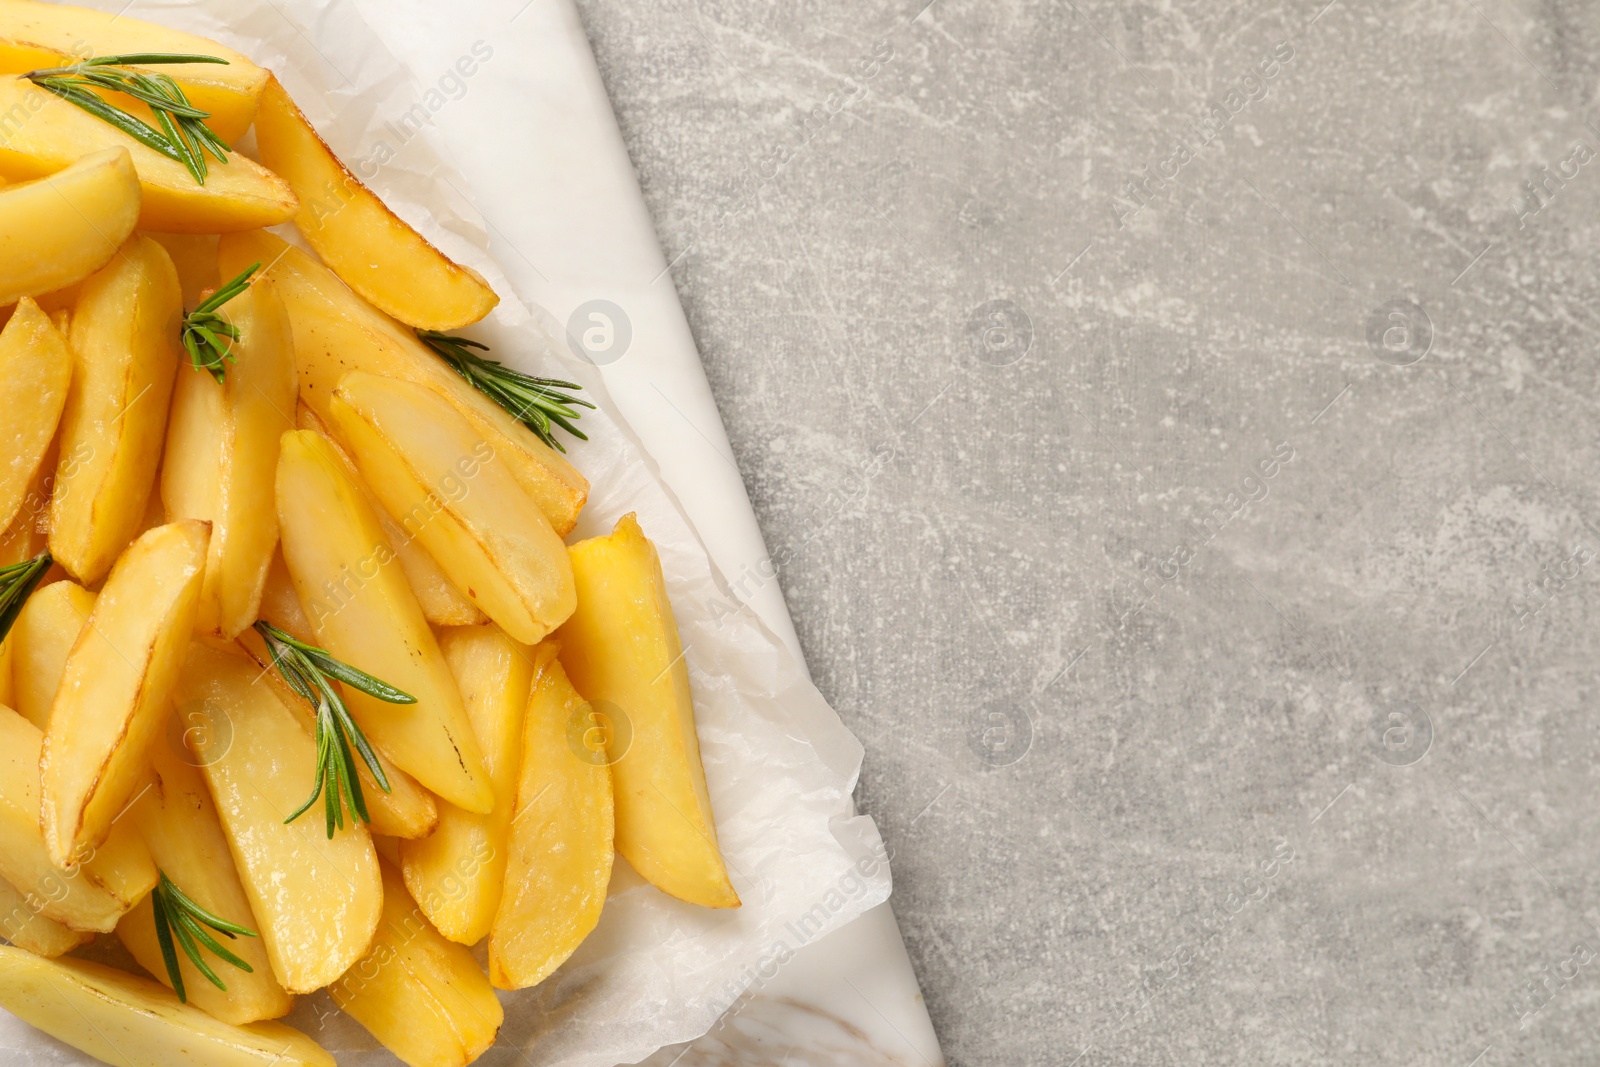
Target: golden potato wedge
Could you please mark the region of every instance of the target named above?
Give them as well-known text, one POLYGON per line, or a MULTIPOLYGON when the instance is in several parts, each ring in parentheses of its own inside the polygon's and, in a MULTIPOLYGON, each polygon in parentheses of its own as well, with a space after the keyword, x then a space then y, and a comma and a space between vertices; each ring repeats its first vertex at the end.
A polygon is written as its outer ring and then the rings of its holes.
POLYGON ((311 431, 295 431, 284 436, 276 484, 283 555, 320 646, 342 660, 417 698, 413 705, 393 705, 351 690, 347 704, 368 738, 421 784, 457 806, 482 813, 491 809, 493 794, 480 751, 450 670, 361 489, 350 479, 331 443, 311 431))
POLYGON ((317 638, 306 614, 280 551, 275 553, 268 572, 260 608, 260 618, 304 642, 314 644, 317 638))
POLYGON ((434 833, 439 823, 439 801, 414 778, 395 766, 382 751, 373 748, 390 786, 390 792, 384 792, 363 761, 357 760, 357 772, 362 785, 370 819, 369 831, 393 839, 422 839, 434 833))
POLYGON ((116 816, 147 778, 149 746, 166 724, 174 682, 192 633, 209 537, 207 524, 187 520, 154 529, 140 538, 114 566, 68 659, 51 711, 41 757, 42 826, 54 861, 64 867, 78 848, 100 844, 116 816))
POLYGON ((193 371, 186 360, 175 380, 169 415, 159 482, 159 502, 164 516, 212 521, 219 508, 222 494, 222 452, 229 428, 228 391, 206 373, 193 371), (209 384, 195 385, 196 380, 209 384), (189 452, 199 453, 191 458, 189 452))
POLYGON ((387 862, 379 862, 383 870, 383 917, 368 953, 329 989, 332 1000, 410 1067, 463 1067, 477 1059, 493 1044, 503 1019, 502 1005, 469 950, 444 938, 431 926, 409 896, 401 878, 387 862))
MULTIPOLYGON (((151 492, 148 497, 144 515, 140 522, 137 536, 140 537, 159 527, 166 525, 168 520, 165 511, 159 492, 151 492)), ((156 482, 159 486, 160 477, 158 468, 156 482)))
POLYGON ((461 692, 494 789, 494 808, 487 814, 469 813, 446 803, 441 805, 438 828, 430 837, 401 843, 402 870, 407 888, 434 926, 448 939, 471 946, 487 935, 500 899, 506 868, 506 839, 514 805, 524 717, 533 669, 531 650, 518 646, 492 625, 448 629, 440 635, 440 644, 461 692))
POLYGON ((38 956, 53 958, 93 940, 94 933, 76 931, 45 917, 29 903, 28 899, 8 882, 0 878, 0 933, 14 945, 38 956))
POLYGON ((562 660, 577 690, 595 703, 606 702, 629 721, 631 739, 625 751, 612 751, 617 849, 646 880, 674 897, 707 907, 736 907, 740 904, 718 847, 715 824, 702 766, 687 666, 656 550, 631 514, 620 519, 611 535, 584 540, 570 549, 578 590, 578 610, 559 633, 562 660))
POLYGON ((111 147, 87 154, 58 172, 0 189, 0 305, 60 289, 79 281, 105 266, 132 232, 140 214, 142 195, 132 158, 125 148, 111 147))
POLYGON ((400 852, 401 844, 400 839, 386 836, 374 835, 374 845, 380 857, 398 869, 401 862, 401 856, 400 852))
POLYGON ((119 147, 129 152, 142 189, 138 228, 164 232, 191 233, 222 233, 275 225, 291 220, 299 204, 287 183, 248 157, 234 152, 225 164, 210 158, 207 181, 200 185, 183 164, 160 153, 84 110, 23 78, 0 75, 0 174, 12 182, 38 179, 62 170, 84 155, 119 147))
POLYGON ((151 233, 146 235, 161 244, 172 260, 178 273, 184 308, 192 308, 197 306, 221 284, 217 262, 219 236, 215 234, 189 234, 151 233))
POLYGON ((557 643, 548 640, 535 650, 535 675, 527 707, 503 895, 494 918, 487 948, 491 983, 502 989, 522 989, 538 984, 560 966, 593 930, 604 906, 615 854, 612 778, 601 729, 592 722, 593 709, 573 688, 556 656, 557 643))
POLYGON ((64 674, 68 657, 89 619, 97 596, 68 579, 38 588, 18 616, 7 642, 13 649, 13 700, 9 704, 42 731, 48 730, 51 709, 64 674))
POLYGON ((452 584, 425 548, 393 519, 369 488, 362 483, 353 459, 333 435, 332 430, 302 401, 297 408, 297 428, 317 432, 329 440, 345 462, 347 471, 364 490, 369 503, 376 514, 427 619, 433 626, 473 626, 486 622, 486 616, 452 584))
MULTIPOLYGON (((163 53, 212 56, 227 60, 227 64, 173 64, 134 69, 167 74, 175 79, 193 105, 212 114, 206 123, 227 143, 243 135, 251 125, 268 72, 237 52, 208 39, 115 13, 33 0, 0 0, 0 74, 17 74, 80 61, 94 56, 163 53)), ((118 107, 134 111, 128 98, 119 94, 113 98, 118 107)))
POLYGON ((205 728, 190 737, 211 794, 275 977, 288 993, 307 993, 329 984, 367 951, 382 908, 382 888, 370 835, 362 824, 348 825, 329 840, 322 820, 312 813, 285 824, 311 793, 317 771, 317 752, 312 732, 302 717, 283 704, 270 685, 256 684, 261 672, 251 659, 194 641, 175 698, 207 718, 205 728))
POLYGON ((72 318, 73 377, 61 423, 60 452, 50 510, 50 546, 54 557, 86 586, 96 583, 137 533, 155 480, 180 348, 177 334, 182 315, 176 271, 164 250, 153 241, 136 234, 105 268, 86 281, 72 318))
POLYGON ((424 546, 449 579, 512 638, 529 645, 543 639, 571 614, 576 603, 571 567, 565 547, 535 503, 527 497, 487 443, 443 398, 423 385, 354 371, 342 379, 329 406, 336 433, 352 452, 363 479, 391 515, 424 546))
MULTIPOLYGON (((48 519, 52 490, 57 474, 59 451, 56 443, 52 443, 28 488, 19 511, 0 538, 0 567, 36 557, 48 548, 48 519)), ((56 561, 41 581, 41 586, 65 576, 65 570, 56 561)))
MULTIPOLYGON (((356 760, 356 767, 370 818, 369 831, 374 835, 410 839, 423 838, 434 832, 438 824, 438 803, 432 794, 394 764, 375 745, 373 749, 390 787, 388 793, 382 789, 363 760, 356 760)), ((252 629, 241 634, 238 643, 262 671, 262 680, 276 690, 280 700, 301 715, 314 731, 315 711, 285 683, 273 665, 265 643, 257 632, 252 629)), ((289 621, 293 628, 283 625, 277 612, 278 596, 270 604, 264 600, 261 617, 298 639, 314 644, 315 637, 301 612, 286 570, 278 556, 275 566, 280 569, 282 586, 294 600, 294 615, 289 621)))
MULTIPOLYGON (((211 913, 252 931, 258 928, 210 793, 192 754, 158 742, 150 752, 157 781, 149 802, 138 807, 138 826, 158 868, 189 898, 211 913)), ((236 936, 225 946, 253 968, 248 972, 215 960, 213 968, 228 988, 219 990, 180 952, 178 958, 187 1000, 225 1023, 241 1024, 278 1018, 289 1012, 294 1000, 275 979, 262 939, 236 936)), ((162 983, 172 987, 155 927, 152 899, 149 895, 119 921, 116 934, 138 962, 162 983)))
POLYGON ((414 328, 453 330, 479 321, 495 307, 499 299, 480 274, 449 259, 399 217, 348 170, 322 140, 275 78, 269 78, 254 125, 261 162, 287 181, 301 201, 295 225, 319 256, 341 279, 377 309, 414 328))
MULTIPOLYGON (((25 506, 23 513, 19 514, 0 537, 0 565, 8 565, 32 558, 46 549, 47 537, 43 515, 38 511, 32 511, 25 506)), ((48 495, 42 498, 43 509, 48 510, 48 495)), ((53 480, 53 470, 46 477, 53 480)), ((36 484, 44 479, 36 479, 36 484)))
MULTIPOLYGON (((50 494, 56 475, 58 449, 52 442, 28 488, 18 512, 0 538, 0 567, 33 558, 47 549, 50 494)), ((51 570, 59 570, 59 564, 54 564, 51 570)))
POLYGON ((15 706, 14 682, 12 666, 13 656, 11 639, 0 640, 0 705, 11 707, 15 706))
POLYGON ((188 365, 179 371, 173 400, 162 472, 162 494, 168 517, 211 521, 212 535, 197 621, 198 632, 230 641, 255 622, 268 569, 278 538, 275 483, 280 438, 292 428, 296 383, 288 318, 270 280, 263 280, 248 287, 221 310, 241 334, 231 349, 236 361, 228 366, 223 384, 188 365))
POLYGON ((377 502, 373 500, 374 510, 395 550, 396 556, 427 620, 434 626, 470 626, 483 624, 488 619, 472 602, 453 585, 427 551, 414 539, 410 538, 377 502))
POLYGON ((109 1064, 121 1067, 336 1067, 335 1058, 301 1032, 274 1021, 235 1026, 211 1017, 197 1006, 181 1004, 175 994, 155 982, 88 961, 70 958, 49 961, 14 948, 0 946, 0 1006, 42 1031, 109 1064))
POLYGON ((571 531, 588 494, 588 482, 567 460, 467 382, 418 340, 414 333, 367 304, 311 256, 266 232, 226 234, 219 247, 219 270, 227 278, 256 262, 269 264, 293 323, 302 399, 324 420, 328 420, 328 403, 339 380, 348 371, 359 370, 427 385, 445 397, 489 444, 562 537, 571 531))
POLYGON ((92 869, 96 881, 124 903, 124 909, 139 901, 153 884, 155 869, 147 848, 137 830, 139 808, 150 801, 150 791, 153 787, 153 774, 146 772, 138 791, 113 821, 112 830, 97 848, 86 847, 80 851, 81 860, 75 860, 80 868, 86 866, 92 869), (122 831, 121 822, 129 823, 129 830, 122 831))
POLYGON ((20 512, 56 434, 71 377, 72 359, 66 340, 32 299, 25 297, 18 303, 15 313, 0 332, 0 410, 8 413, 0 430, 0 529, 8 528, 20 512))
POLYGON ((108 932, 115 927, 117 920, 157 883, 157 871, 131 816, 117 822, 105 844, 78 854, 76 865, 63 870, 51 861, 40 829, 39 764, 43 734, 10 708, 0 708, 0 876, 16 888, 41 915, 78 931, 108 932))

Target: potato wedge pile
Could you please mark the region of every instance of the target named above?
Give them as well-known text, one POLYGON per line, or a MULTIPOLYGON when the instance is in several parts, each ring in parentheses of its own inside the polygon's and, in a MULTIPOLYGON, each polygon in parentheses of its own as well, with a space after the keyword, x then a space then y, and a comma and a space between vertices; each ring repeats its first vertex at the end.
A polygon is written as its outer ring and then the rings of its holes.
POLYGON ((567 545, 590 489, 565 449, 582 441, 578 385, 510 370, 457 332, 486 317, 499 299, 482 277, 442 255, 343 167, 272 73, 217 43, 130 18, 32 0, 0 0, 0 611, 0 935, 0 1006, 89 1054, 120 1064, 332 1064, 314 1040, 274 1021, 319 989, 408 1065, 466 1065, 493 1046, 504 1015, 495 989, 525 989, 550 977, 598 924, 618 853, 658 889, 694 906, 737 908, 702 770, 689 675, 657 552, 631 514, 611 534, 567 545), (112 933, 149 978, 70 956, 112 933), (262 229, 292 222, 306 248, 262 229), (258 160, 230 146, 253 129, 258 160))

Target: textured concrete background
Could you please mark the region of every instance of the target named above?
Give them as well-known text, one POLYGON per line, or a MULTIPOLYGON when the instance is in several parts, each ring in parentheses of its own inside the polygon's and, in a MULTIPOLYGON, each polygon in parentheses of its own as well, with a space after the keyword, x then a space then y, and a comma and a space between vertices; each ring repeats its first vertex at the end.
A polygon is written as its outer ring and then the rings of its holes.
POLYGON ((817 681, 869 751, 859 796, 896 851, 896 908, 950 1061, 974 1064, 1591 1064, 1600 1023, 1596 688, 1600 575, 1596 332, 1600 10, 1582 0, 1052 2, 687 0, 623 5, 584 0, 587 24, 817 681))

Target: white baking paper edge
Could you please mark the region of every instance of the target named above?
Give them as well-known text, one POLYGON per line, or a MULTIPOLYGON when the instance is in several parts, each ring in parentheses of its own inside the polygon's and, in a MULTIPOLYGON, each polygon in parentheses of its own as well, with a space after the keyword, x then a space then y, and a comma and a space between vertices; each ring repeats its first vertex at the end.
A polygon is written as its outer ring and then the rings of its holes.
MULTIPOLYGON (((323 135, 399 213, 453 256, 481 271, 504 298, 499 310, 470 333, 494 346, 496 356, 524 370, 578 380, 601 408, 583 419, 591 442, 576 444, 572 456, 595 487, 575 538, 605 532, 619 516, 633 510, 660 552, 694 687, 704 764, 724 853, 744 907, 725 913, 681 904, 644 883, 620 857, 601 924, 563 969, 537 989, 501 995, 507 1014, 499 1046, 481 1062, 598 1067, 639 1060, 664 1045, 687 1041, 708 1030, 745 987, 800 948, 887 899, 890 883, 881 840, 869 817, 854 815, 850 800, 863 751, 778 639, 731 595, 689 522, 604 389, 598 372, 569 353, 548 313, 523 303, 492 259, 465 180, 442 159, 427 129, 397 145, 391 122, 427 99, 428 87, 393 57, 348 0, 158 0, 127 9, 118 1, 87 4, 210 36, 274 69, 323 135)), ((396 1060, 318 993, 302 1000, 288 1020, 336 1053, 341 1064, 394 1064, 396 1060)), ((0 1012, 0 1065, 94 1061, 0 1012)), ((528 210, 560 211, 560 205, 531 202, 528 210)), ((508 135, 515 136, 515 116, 507 116, 508 135)))

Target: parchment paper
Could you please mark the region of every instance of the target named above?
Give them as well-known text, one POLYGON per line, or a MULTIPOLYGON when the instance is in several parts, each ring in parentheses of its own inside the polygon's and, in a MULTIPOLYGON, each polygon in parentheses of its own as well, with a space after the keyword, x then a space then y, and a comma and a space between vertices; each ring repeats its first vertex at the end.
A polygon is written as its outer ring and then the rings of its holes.
MULTIPOLYGON (((599 927, 565 966, 537 989, 502 995, 507 1014, 499 1045, 480 1062, 599 1067, 641 1059, 663 1045, 689 1040, 708 1030, 746 987, 770 978, 790 953, 886 900, 891 886, 881 840, 869 817, 854 815, 850 802, 863 751, 776 637, 730 593, 689 522, 607 395, 595 368, 572 353, 550 315, 523 302, 491 259, 467 181, 439 156, 430 130, 394 125, 436 91, 395 59, 348 0, 157 0, 128 7, 125 14, 213 37, 274 69, 330 145, 397 211, 445 251, 482 272, 502 296, 501 308, 467 333, 492 345, 496 357, 527 371, 578 380, 600 408, 582 419, 591 441, 568 446, 594 488, 575 538, 606 532, 622 514, 633 510, 659 550, 684 643, 696 704, 704 764, 724 855, 744 907, 722 913, 679 903, 645 884, 620 857, 599 927)), ((398 1063, 322 993, 304 998, 288 1020, 334 1051, 343 1065, 398 1063)), ((0 1064, 93 1062, 0 1012, 0 1064)), ((531 191, 529 211, 561 211, 531 191)), ((87 6, 122 11, 122 0, 92 0, 87 6)), ((516 136, 516 116, 508 115, 505 129, 516 136)))

